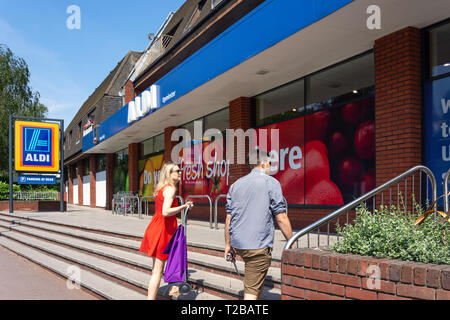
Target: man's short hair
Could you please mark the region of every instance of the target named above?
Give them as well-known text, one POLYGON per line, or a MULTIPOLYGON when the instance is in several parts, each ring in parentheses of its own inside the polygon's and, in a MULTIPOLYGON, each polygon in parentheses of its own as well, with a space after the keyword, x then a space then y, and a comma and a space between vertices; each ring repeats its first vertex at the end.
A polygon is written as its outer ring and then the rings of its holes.
POLYGON ((270 161, 270 153, 260 150, 255 150, 248 153, 250 154, 247 157, 247 163, 249 166, 251 170, 259 166, 263 163, 271 162, 270 161))

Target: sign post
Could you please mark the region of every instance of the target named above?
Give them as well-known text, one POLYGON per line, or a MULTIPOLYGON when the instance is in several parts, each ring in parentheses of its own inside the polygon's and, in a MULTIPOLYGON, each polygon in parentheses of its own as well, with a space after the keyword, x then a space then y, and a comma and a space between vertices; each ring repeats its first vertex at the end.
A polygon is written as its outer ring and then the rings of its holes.
POLYGON ((64 125, 64 120, 27 117, 21 117, 10 115, 9 130, 9 173, 10 213, 13 213, 13 173, 25 174, 32 173, 35 175, 21 175, 19 178, 19 183, 24 184, 56 184, 56 176, 50 176, 47 174, 59 174, 60 190, 60 211, 64 212, 64 152, 63 147, 64 125), (13 165, 13 157, 14 159, 14 168, 13 165))

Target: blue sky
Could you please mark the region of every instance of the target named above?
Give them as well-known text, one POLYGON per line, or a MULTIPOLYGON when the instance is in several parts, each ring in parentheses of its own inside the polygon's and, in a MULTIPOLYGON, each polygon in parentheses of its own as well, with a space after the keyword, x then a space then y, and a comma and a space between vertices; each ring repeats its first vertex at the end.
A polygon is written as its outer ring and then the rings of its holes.
POLYGON ((18 56, 24 58, 30 68, 32 89, 41 93, 41 102, 49 108, 48 118, 64 119, 66 128, 83 103, 100 84, 129 50, 142 51, 148 46, 147 34, 156 33, 171 11, 175 11, 186 1, 182 0, 166 0, 160 1, 148 0, 109 1, 101 0, 0 0, 0 44, 5 44, 18 56), (66 22, 72 14, 65 12, 71 4, 80 7, 81 19, 81 30, 71 30, 67 28, 66 22))

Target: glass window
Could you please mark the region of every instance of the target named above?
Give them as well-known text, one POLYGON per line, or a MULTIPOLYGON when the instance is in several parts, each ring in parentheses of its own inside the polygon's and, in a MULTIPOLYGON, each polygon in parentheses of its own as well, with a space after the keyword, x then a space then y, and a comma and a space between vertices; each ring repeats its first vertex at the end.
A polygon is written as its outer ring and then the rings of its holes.
MULTIPOLYGON (((229 110, 230 109, 226 108, 211 114, 205 117, 205 134, 208 129, 216 129, 224 135, 224 131, 229 128, 229 110)), ((207 137, 211 135, 206 135, 203 137, 207 137)))
POLYGON ((150 154, 154 153, 154 140, 155 139, 151 138, 147 140, 146 140, 142 143, 143 153, 143 157, 144 157, 150 154))
POLYGON ((83 175, 85 176, 90 175, 90 160, 89 158, 85 158, 83 161, 83 175))
POLYGON ((432 29, 429 33, 430 61, 430 73, 432 77, 450 73, 450 48, 449 44, 450 38, 450 23, 432 29))
POLYGON ((287 119, 298 116, 304 111, 304 79, 286 85, 256 97, 257 122, 257 126, 275 122, 281 120, 287 119))
POLYGON ((342 96, 341 100, 353 99, 363 97, 368 93, 364 90, 374 85, 375 75, 373 54, 371 53, 336 66, 318 73, 307 78, 307 106, 333 98, 335 99, 330 103, 337 103, 336 97, 342 96))
POLYGON ((96 172, 101 172, 106 170, 106 159, 105 155, 97 155, 96 162, 97 165, 96 172))
POLYGON ((200 122, 201 130, 202 135, 204 131, 203 128, 203 119, 204 118, 198 119, 194 121, 193 121, 181 126, 180 128, 187 129, 190 135, 191 142, 191 144, 194 139, 194 122, 200 122))
POLYGON ((164 151, 165 146, 164 135, 165 134, 161 134, 159 135, 154 137, 154 151, 155 153, 159 152, 164 151))
POLYGON ((115 154, 115 162, 113 176, 114 193, 121 191, 128 191, 128 181, 129 177, 128 172, 128 148, 120 151, 115 154))

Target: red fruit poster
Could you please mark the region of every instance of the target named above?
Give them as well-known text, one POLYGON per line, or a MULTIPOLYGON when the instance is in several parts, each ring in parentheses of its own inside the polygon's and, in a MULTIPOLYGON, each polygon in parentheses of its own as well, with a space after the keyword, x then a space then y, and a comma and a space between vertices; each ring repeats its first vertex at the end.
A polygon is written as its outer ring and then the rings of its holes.
POLYGON ((367 99, 316 112, 305 116, 263 127, 257 129, 259 141, 253 141, 253 149, 257 143, 259 148, 270 152, 273 171, 271 175, 280 182, 284 194, 289 204, 304 205, 342 205, 373 189, 375 185, 375 141, 374 102, 373 98, 367 99), (271 136, 273 130, 278 130, 279 148, 272 146, 271 136), (264 144, 265 136, 267 136, 268 144, 264 144))
MULTIPOLYGON (((197 143, 192 146, 184 148, 182 152, 180 168, 182 170, 181 175, 181 185, 182 195, 185 200, 188 195, 204 196, 209 196, 214 204, 215 198, 220 195, 226 195, 229 188, 229 180, 230 168, 225 156, 225 151, 222 144, 222 140, 218 141, 197 143)), ((209 203, 208 199, 206 197, 202 198, 196 198, 194 202, 209 203)), ((219 202, 227 201, 224 199, 219 202)))

